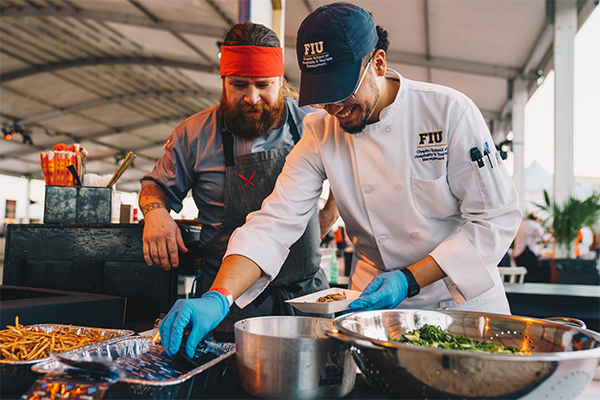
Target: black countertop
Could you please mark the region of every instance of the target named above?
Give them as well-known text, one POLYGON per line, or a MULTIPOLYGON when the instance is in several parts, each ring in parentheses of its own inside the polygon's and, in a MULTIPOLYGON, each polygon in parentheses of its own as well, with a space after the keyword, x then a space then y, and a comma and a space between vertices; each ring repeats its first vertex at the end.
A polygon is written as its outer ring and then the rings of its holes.
POLYGON ((559 317, 568 317, 582 320, 590 330, 600 332, 600 313, 598 312, 600 303, 600 285, 547 284, 541 283, 525 283, 523 284, 504 284, 505 290, 511 309, 511 314, 538 318, 559 317))
MULTIPOLYGON (((256 398, 247 393, 244 389, 237 371, 235 356, 232 356, 228 363, 227 368, 222 378, 215 383, 210 384, 201 394, 193 396, 193 399, 254 399, 256 398)), ((356 379, 355 385, 353 389, 344 399, 385 399, 386 397, 376 391, 367 383, 362 374, 358 373, 356 379)), ((22 393, 7 393, 3 392, 0 396, 2 400, 14 400, 21 399, 22 393)), ((111 400, 126 400, 124 399, 113 399, 111 400)))

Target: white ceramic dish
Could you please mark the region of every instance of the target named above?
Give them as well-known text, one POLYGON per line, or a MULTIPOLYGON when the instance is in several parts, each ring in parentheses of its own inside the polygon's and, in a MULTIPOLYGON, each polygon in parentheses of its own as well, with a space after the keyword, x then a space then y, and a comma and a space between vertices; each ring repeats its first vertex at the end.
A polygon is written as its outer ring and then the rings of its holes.
POLYGON ((338 288, 333 288, 321 291, 286 301, 288 303, 300 311, 307 313, 312 313, 329 314, 349 310, 348 305, 360 296, 362 292, 338 288), (335 294, 345 292, 346 294, 347 300, 343 300, 328 302, 318 303, 316 299, 331 294, 335 294))

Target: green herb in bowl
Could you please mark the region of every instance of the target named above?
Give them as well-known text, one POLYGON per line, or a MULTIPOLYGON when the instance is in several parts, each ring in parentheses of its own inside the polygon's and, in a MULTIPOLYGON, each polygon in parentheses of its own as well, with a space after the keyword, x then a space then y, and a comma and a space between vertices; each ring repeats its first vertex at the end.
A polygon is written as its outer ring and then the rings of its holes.
POLYGON ((513 346, 504 346, 488 341, 477 341, 465 336, 452 334, 444 331, 441 328, 426 324, 419 328, 404 334, 399 338, 394 338, 388 337, 388 340, 393 341, 428 347, 445 349, 460 350, 506 354, 530 354, 530 352, 521 350, 513 346))

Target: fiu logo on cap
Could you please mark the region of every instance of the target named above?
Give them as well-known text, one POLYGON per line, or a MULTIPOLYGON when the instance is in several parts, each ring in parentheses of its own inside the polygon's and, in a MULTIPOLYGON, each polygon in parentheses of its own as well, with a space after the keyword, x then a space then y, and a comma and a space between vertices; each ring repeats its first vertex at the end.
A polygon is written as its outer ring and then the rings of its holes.
POLYGON ((324 51, 324 41, 318 41, 320 42, 306 43, 304 44, 304 48, 305 52, 302 58, 302 63, 305 68, 312 69, 316 68, 325 67, 331 62, 333 61, 333 57, 329 53, 324 51))
POLYGON ((436 131, 432 132, 419 133, 419 138, 418 147, 442 146, 446 144, 445 141, 443 131, 436 131))
POLYGON ((305 51, 304 56, 306 56, 318 54, 323 53, 323 41, 318 41, 320 42, 310 43, 305 43, 304 46, 305 51))

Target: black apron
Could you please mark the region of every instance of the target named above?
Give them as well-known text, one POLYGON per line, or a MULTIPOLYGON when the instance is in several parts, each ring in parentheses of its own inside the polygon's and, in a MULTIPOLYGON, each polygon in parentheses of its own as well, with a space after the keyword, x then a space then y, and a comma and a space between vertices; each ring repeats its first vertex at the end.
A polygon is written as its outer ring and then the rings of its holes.
MULTIPOLYGON (((293 146, 242 155, 234 158, 233 153, 233 135, 226 129, 222 117, 220 130, 223 141, 226 168, 224 209, 221 229, 213 239, 201 249, 203 264, 203 273, 197 287, 196 298, 210 289, 219 269, 231 235, 233 231, 244 224, 249 213, 260 209, 263 201, 273 190, 277 179, 283 167, 286 157, 293 146)), ((320 265, 321 254, 318 249, 320 241, 320 230, 317 211, 311 218, 303 235, 291 246, 289 254, 278 275, 256 299, 241 310, 234 302, 229 314, 215 330, 233 332, 233 324, 239 320, 258 316, 281 315, 311 315, 302 313, 284 302, 287 300, 329 288, 327 277, 320 265)), ((296 125, 288 106, 287 121, 295 143, 300 139, 296 125)))

